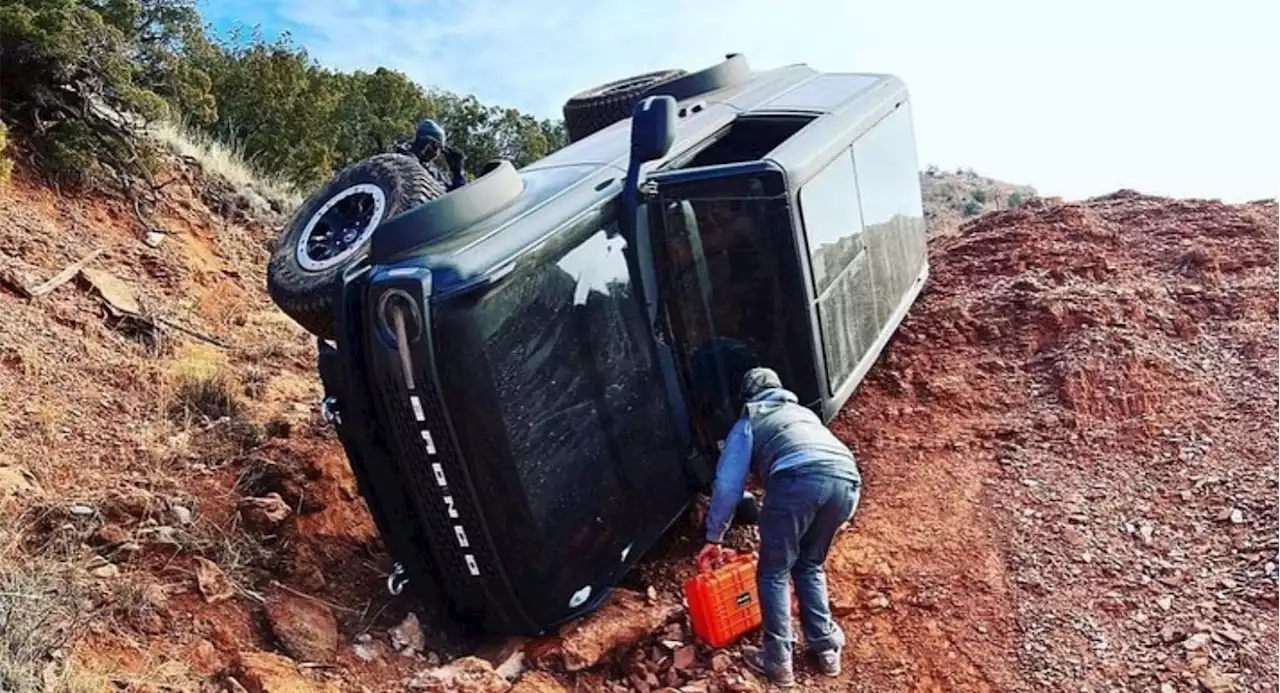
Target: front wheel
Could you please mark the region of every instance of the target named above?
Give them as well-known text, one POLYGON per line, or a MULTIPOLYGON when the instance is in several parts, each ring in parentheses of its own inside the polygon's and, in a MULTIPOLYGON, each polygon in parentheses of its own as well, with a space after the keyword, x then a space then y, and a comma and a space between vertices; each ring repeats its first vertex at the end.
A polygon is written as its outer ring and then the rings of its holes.
POLYGON ((445 194, 445 188, 413 157, 397 153, 386 153, 373 156, 347 167, 306 200, 282 231, 268 267, 267 289, 277 306, 312 334, 323 339, 334 339, 333 308, 335 286, 344 271, 367 254, 370 240, 378 226, 387 219, 445 194))

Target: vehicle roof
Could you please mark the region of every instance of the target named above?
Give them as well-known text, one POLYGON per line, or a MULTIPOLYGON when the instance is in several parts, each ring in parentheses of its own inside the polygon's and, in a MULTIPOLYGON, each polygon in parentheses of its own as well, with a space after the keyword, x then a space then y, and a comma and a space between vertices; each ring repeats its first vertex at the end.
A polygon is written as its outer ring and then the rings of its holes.
MULTIPOLYGON (((413 261, 433 269, 433 295, 439 298, 506 275, 518 259, 547 242, 556 231, 582 216, 597 213, 621 192, 629 161, 630 121, 628 117, 518 170, 525 188, 513 203, 461 233, 415 250, 413 261)), ((891 74, 821 73, 802 63, 754 73, 746 83, 699 95, 681 102, 676 139, 667 157, 642 165, 642 173, 658 168, 717 133, 739 116, 806 113, 818 116, 805 130, 823 121, 822 115, 854 109, 866 110, 868 117, 883 109, 885 102, 905 96, 905 85, 891 74)))

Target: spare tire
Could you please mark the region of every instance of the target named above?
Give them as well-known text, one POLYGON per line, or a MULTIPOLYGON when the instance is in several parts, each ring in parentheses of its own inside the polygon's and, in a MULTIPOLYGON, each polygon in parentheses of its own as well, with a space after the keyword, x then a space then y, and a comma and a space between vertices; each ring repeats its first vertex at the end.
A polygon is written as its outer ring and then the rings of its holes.
POLYGON ((304 202, 282 230, 268 266, 267 286, 269 295, 279 308, 316 337, 334 339, 333 304, 336 283, 346 269, 366 255, 373 233, 384 220, 446 194, 446 189, 413 156, 385 152, 360 161, 344 169, 304 202))
POLYGON ((641 96, 655 87, 687 74, 683 69, 657 71, 638 75, 600 85, 573 95, 563 106, 564 122, 569 141, 577 141, 614 123, 629 117, 635 104, 641 96))

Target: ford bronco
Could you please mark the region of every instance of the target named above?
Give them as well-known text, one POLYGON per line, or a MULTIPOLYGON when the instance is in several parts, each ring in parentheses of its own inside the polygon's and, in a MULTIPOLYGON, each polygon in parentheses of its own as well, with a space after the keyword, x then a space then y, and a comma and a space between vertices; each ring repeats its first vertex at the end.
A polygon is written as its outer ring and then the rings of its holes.
POLYGON ((325 417, 333 424, 396 569, 388 583, 396 592, 407 583, 436 625, 510 634, 537 634, 594 609, 711 481, 720 443, 737 415, 734 389, 748 367, 767 364, 826 422, 837 415, 919 293, 929 270, 908 90, 892 75, 821 73, 802 64, 755 72, 735 53, 707 70, 652 72, 582 92, 564 105, 571 144, 523 168, 494 161, 470 184, 444 194, 409 156, 382 153, 347 168, 304 203, 280 237, 268 270, 268 286, 275 303, 316 336, 325 417))

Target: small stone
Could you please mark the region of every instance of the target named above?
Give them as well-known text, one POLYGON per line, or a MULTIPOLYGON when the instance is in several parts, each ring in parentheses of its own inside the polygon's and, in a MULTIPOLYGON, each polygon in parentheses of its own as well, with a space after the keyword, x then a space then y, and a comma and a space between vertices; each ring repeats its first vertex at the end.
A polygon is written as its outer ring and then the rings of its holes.
POLYGON ((1166 682, 1162 682, 1160 686, 1160 693, 1176 693, 1174 686, 1170 683, 1166 682))
POLYGON ((1149 524, 1143 524, 1139 529, 1139 534, 1144 544, 1150 544, 1153 539, 1154 527, 1149 524))
POLYGON ((68 513, 75 517, 87 517, 95 514, 94 508, 90 506, 82 504, 75 504, 68 507, 68 513))
POLYGON ((218 566, 208 559, 197 556, 195 572, 198 589, 208 603, 216 603, 233 597, 235 593, 232 583, 218 566))
POLYGON ((1206 633, 1201 632, 1190 636, 1183 641, 1183 647, 1189 651, 1193 651, 1206 648, 1210 642, 1210 636, 1206 633))
POLYGON ((1080 555, 1079 560, 1083 563, 1088 564, 1092 563, 1093 557, 1091 553, 1086 551, 1080 555))
POLYGON ((181 533, 177 528, 165 525, 147 528, 138 531, 138 538, 143 542, 154 546, 167 547, 178 547, 182 546, 181 533))
POLYGON ((379 660, 383 653, 384 647, 381 642, 375 641, 365 641, 354 644, 352 649, 355 656, 362 661, 367 662, 371 662, 379 660))
POLYGON ((685 646, 675 651, 673 657, 673 667, 680 671, 686 671, 692 667, 696 660, 696 649, 692 646, 685 646))
POLYGON ((114 564, 109 563, 93 569, 90 571, 93 576, 102 579, 108 579, 118 577, 120 573, 118 566, 114 564))
POLYGON ((290 515, 291 511, 290 507, 277 492, 271 492, 262 497, 242 499, 238 506, 246 525, 260 532, 270 532, 290 515))
POLYGON ((392 647, 406 656, 410 656, 425 649, 425 639, 418 619, 415 613, 409 612, 402 622, 388 631, 392 647))
POLYGON ((1172 608, 1173 600, 1173 595, 1163 595, 1156 600, 1157 605, 1163 610, 1167 611, 1172 608))
POLYGON ((656 603, 658 596, 657 589, 653 586, 649 586, 646 590, 646 598, 649 603, 656 603))
POLYGON ((868 606, 873 610, 882 610, 888 608, 890 604, 890 602, 887 596, 878 592, 872 595, 868 601, 868 606))
POLYGON ((1179 629, 1171 624, 1166 624, 1161 630, 1161 640, 1165 643, 1171 643, 1183 639, 1185 634, 1179 629))
POLYGON ((405 683, 410 691, 425 691, 429 693, 449 693, 464 691, 468 693, 503 693, 511 688, 511 683, 497 673, 489 663, 482 659, 470 655, 457 659, 445 666, 420 672, 405 683))
POLYGON ((156 248, 167 238, 167 234, 155 231, 148 231, 144 238, 144 243, 151 248, 156 248))
POLYGON ((332 660, 339 646, 338 624, 332 610, 326 605, 318 600, 302 597, 282 589, 275 589, 266 595, 265 610, 268 624, 273 634, 284 651, 300 661, 326 663, 332 660))
POLYGON ((187 525, 191 523, 193 519, 193 512, 188 508, 181 505, 173 505, 170 509, 176 523, 180 525, 187 525))
POLYGON ((1233 524, 1242 524, 1244 521, 1244 514, 1239 508, 1233 508, 1230 512, 1228 516, 1229 521, 1233 524))
POLYGON ((1244 634, 1229 625, 1227 625, 1217 629, 1217 633, 1219 634, 1224 638, 1234 643, 1241 643, 1244 639, 1244 634))
POLYGON ((715 672, 723 672, 729 669, 732 663, 730 657, 726 654, 722 652, 713 656, 711 660, 711 669, 715 672))
POLYGON ((1232 693, 1235 689, 1234 681, 1236 677, 1223 674, 1213 667, 1209 666, 1199 673, 1197 679, 1202 687, 1209 693, 1232 693))
POLYGON ((1087 544, 1087 540, 1083 534, 1077 529, 1073 527, 1067 527, 1063 529, 1061 534, 1064 541, 1069 545, 1076 548, 1084 548, 1087 544))

